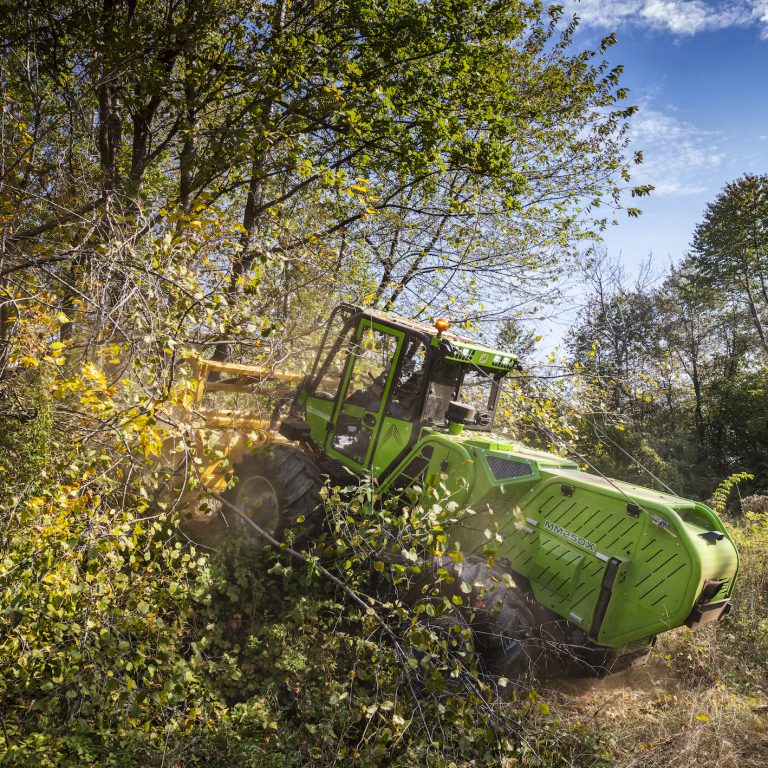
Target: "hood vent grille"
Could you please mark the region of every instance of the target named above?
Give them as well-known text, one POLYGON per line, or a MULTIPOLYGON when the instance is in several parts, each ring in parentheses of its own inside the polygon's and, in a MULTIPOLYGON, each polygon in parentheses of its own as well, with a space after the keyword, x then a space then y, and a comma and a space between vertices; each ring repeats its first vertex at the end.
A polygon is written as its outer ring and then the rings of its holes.
POLYGON ((533 476, 535 471, 529 464, 498 457, 488 456, 487 462, 495 481, 510 479, 533 476))

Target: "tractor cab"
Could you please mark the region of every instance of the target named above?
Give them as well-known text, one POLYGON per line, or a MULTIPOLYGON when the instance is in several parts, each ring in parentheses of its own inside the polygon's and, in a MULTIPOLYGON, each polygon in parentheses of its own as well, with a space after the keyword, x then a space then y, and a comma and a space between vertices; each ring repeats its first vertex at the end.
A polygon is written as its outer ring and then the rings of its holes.
POLYGON ((303 380, 282 431, 286 437, 306 439, 318 452, 357 472, 369 471, 376 477, 384 477, 406 455, 426 428, 458 434, 464 429, 490 431, 494 424, 502 377, 517 364, 513 354, 485 347, 447 331, 449 324, 441 319, 433 326, 404 319, 393 314, 341 304, 331 316, 311 374, 303 380))

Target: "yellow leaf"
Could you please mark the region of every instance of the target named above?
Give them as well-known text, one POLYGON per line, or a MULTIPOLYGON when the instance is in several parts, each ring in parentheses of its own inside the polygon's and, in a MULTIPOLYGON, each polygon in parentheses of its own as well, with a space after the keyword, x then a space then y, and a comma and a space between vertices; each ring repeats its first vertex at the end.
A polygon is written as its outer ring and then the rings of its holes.
POLYGON ((93 362, 89 361, 83 365, 82 371, 82 375, 97 385, 106 388, 106 379, 104 374, 93 362))

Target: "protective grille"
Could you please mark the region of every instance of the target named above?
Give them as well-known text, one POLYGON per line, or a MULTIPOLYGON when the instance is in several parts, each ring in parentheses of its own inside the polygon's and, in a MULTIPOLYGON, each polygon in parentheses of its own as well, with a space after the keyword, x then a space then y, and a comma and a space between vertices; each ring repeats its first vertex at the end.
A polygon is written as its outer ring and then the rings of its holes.
POLYGON ((488 465, 495 479, 500 480, 517 478, 521 477, 532 476, 534 472, 531 466, 525 463, 498 457, 489 456, 487 459, 488 465))

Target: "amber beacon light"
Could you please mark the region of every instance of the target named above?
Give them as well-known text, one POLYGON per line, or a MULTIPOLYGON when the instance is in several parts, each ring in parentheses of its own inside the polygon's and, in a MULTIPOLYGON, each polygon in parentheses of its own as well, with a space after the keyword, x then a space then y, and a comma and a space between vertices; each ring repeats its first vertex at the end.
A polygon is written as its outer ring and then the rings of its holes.
POLYGON ((443 318, 439 318, 435 321, 434 325, 437 330, 439 335, 446 331, 450 328, 450 323, 447 319, 443 318))

